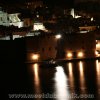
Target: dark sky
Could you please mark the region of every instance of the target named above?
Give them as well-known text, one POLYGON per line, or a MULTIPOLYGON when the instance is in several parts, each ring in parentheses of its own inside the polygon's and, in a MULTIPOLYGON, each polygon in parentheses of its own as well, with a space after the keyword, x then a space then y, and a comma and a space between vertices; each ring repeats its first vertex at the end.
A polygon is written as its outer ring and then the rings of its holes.
MULTIPOLYGON (((60 4, 61 3, 61 4, 64 4, 64 3, 69 3, 69 4, 72 3, 74 0, 41 0, 49 4, 60 4)), ((32 0, 0 0, 0 2, 6 2, 9 3, 12 2, 12 3, 25 2, 25 1, 32 1, 32 0)), ((34 1, 34 0, 33 0, 34 1)), ((38 0, 37 1, 38 1, 38 0)))
MULTIPOLYGON (((54 4, 55 2, 56 4, 58 3, 59 4, 61 3, 62 4, 63 3, 64 4, 64 3, 67 3, 70 4, 73 3, 75 1, 75 2, 80 2, 80 1, 100 1, 100 0, 41 0, 47 2, 47 3, 51 3, 54 4)), ((14 3, 17 3, 18 2, 32 1, 32 0, 0 0, 0 2, 8 2, 9 3, 9 2, 14 2, 14 3)), ((34 1, 34 0, 33 0, 34 1)), ((37 0, 38 1, 38 0, 37 0)))
POLYGON ((49 5, 52 5, 57 6, 55 5, 64 6, 73 6, 74 0, 45 0, 43 1, 49 5))
MULTIPOLYGON (((73 6, 73 4, 74 0, 40 0, 42 1, 46 4, 50 5, 51 6, 57 6, 55 5, 59 6, 63 6, 66 7, 64 6, 69 7, 73 6)), ((23 3, 26 1, 35 1, 33 0, 0 0, 0 5, 2 3, 4 5, 8 5, 11 4, 9 5, 14 4, 23 3)), ((38 1, 39 0, 37 0, 37 1, 38 1)), ((12 5, 12 6, 13 6, 14 5, 12 5)))
MULTIPOLYGON (((55 5, 64 6, 70 6, 68 7, 72 6, 71 7, 73 6, 75 2, 86 1, 100 1, 100 0, 41 0, 45 2, 43 3, 45 3, 52 6, 57 6, 55 5)), ((0 4, 2 1, 4 5, 5 3, 8 4, 6 3, 11 4, 16 3, 14 4, 18 3, 22 2, 22 3, 26 1, 35 1, 33 0, 0 0, 0 4)), ((37 0, 37 1, 38 1, 39 0, 37 0)))

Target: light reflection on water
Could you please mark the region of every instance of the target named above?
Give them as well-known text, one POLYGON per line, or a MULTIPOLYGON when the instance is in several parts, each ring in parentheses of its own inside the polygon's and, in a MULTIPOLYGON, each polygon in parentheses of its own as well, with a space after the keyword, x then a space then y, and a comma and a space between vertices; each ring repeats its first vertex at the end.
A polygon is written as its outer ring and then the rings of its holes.
POLYGON ((37 85, 39 85, 39 74, 38 76, 39 71, 38 73, 39 68, 38 64, 33 64, 33 69, 34 73, 35 83, 37 85))
POLYGON ((97 59, 96 62, 96 68, 97 76, 99 76, 100 74, 100 63, 97 59))
POLYGON ((99 87, 98 89, 98 93, 100 96, 100 63, 97 59, 96 61, 96 68, 97 80, 97 86, 99 87))
POLYGON ((54 78, 55 82, 55 86, 54 84, 55 88, 55 95, 58 97, 55 99, 60 100, 66 100, 66 97, 67 99, 68 100, 70 99, 67 98, 69 96, 68 85, 67 81, 67 77, 64 72, 64 70, 62 66, 58 66, 57 68, 56 66, 56 70, 57 72, 55 74, 54 78))
POLYGON ((71 92, 74 92, 74 82, 73 69, 73 63, 70 62, 66 65, 68 65, 69 79, 69 81, 71 92))
MULTIPOLYGON (((39 93, 38 94, 46 92, 49 93, 51 93, 57 96, 52 100, 78 100, 74 98, 69 98, 67 97, 71 96, 73 92, 74 93, 79 95, 80 94, 85 94, 94 93, 92 94, 100 95, 100 63, 97 59, 96 61, 85 61, 73 62, 69 62, 64 65, 59 66, 50 68, 50 67, 43 68, 37 64, 33 64, 32 67, 33 71, 32 69, 33 75, 34 83, 33 85, 35 93, 39 93)), ((93 100, 99 100, 100 98, 99 96, 97 96, 97 98, 93 100)), ((82 99, 79 100, 89 100, 86 98, 82 99)), ((40 99, 42 100, 42 98, 40 99)), ((36 100, 38 100, 37 98, 36 100)))
POLYGON ((40 83, 39 70, 39 65, 36 63, 32 65, 34 76, 34 82, 35 88, 34 86, 36 94, 40 94, 41 93, 41 89, 39 88, 41 88, 40 83))
POLYGON ((86 89, 85 83, 84 70, 84 64, 81 60, 78 64, 79 64, 79 70, 80 76, 79 74, 80 79, 80 83, 81 91, 82 94, 86 94, 85 87, 86 89))

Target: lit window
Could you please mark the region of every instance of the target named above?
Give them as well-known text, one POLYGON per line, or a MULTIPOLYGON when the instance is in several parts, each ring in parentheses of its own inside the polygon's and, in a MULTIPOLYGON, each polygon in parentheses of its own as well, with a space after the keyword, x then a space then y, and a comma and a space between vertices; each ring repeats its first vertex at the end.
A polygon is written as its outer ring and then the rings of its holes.
POLYGON ((99 52, 97 51, 95 51, 95 55, 98 56, 100 56, 99 52))
POLYGON ((59 34, 55 36, 57 38, 55 39, 60 39, 61 37, 61 35, 59 34))
POLYGON ((68 52, 67 57, 70 58, 74 55, 70 52, 68 52))
POLYGON ((78 52, 77 56, 79 57, 83 57, 83 52, 78 52))
POLYGON ((32 57, 33 60, 38 60, 39 58, 39 54, 33 54, 32 57))

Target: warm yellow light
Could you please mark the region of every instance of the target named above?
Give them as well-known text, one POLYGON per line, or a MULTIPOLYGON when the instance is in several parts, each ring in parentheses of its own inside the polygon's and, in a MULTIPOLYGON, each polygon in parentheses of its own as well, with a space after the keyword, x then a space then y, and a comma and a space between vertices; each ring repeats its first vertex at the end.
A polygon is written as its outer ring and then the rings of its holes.
POLYGON ((99 54, 96 50, 95 52, 95 55, 98 56, 99 56, 99 54))
POLYGON ((37 54, 33 54, 32 57, 33 60, 38 60, 39 59, 39 55, 37 54))
POLYGON ((68 58, 71 58, 73 56, 71 52, 70 51, 67 55, 68 58))
POLYGON ((55 36, 57 38, 55 39, 60 39, 61 37, 61 35, 59 34, 55 36))
MULTIPOLYGON (((34 30, 46 30, 45 25, 44 27, 43 23, 34 23, 34 30)), ((39 17, 39 15, 36 16, 39 17)))
POLYGON ((79 57, 83 57, 84 53, 83 55, 83 52, 78 52, 77 56, 79 57))
POLYGON ((93 21, 94 20, 92 16, 91 21, 93 21))
POLYGON ((95 51, 95 54, 98 55, 98 53, 99 52, 95 51))
POLYGON ((39 70, 39 66, 36 62, 34 65, 33 63, 33 69, 35 77, 34 76, 35 80, 35 84, 38 85, 39 85, 39 75, 38 74, 39 70))
POLYGON ((97 45, 96 43, 96 48, 100 48, 100 43, 98 43, 97 45))

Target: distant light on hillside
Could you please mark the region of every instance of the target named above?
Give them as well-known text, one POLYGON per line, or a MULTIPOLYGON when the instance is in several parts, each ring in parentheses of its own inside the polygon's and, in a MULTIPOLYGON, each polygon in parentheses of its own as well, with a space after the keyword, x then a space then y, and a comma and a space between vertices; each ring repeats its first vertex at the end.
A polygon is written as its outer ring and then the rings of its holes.
POLYGON ((37 22, 39 23, 34 23, 34 30, 46 30, 44 25, 42 24, 44 23, 41 23, 37 22))
POLYGON ((61 35, 59 34, 55 36, 56 39, 60 39, 61 37, 61 35))
POLYGON ((92 16, 91 21, 93 21, 94 20, 92 16))

